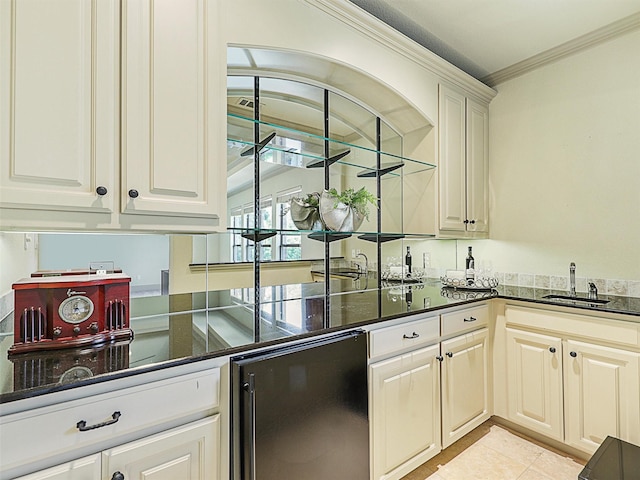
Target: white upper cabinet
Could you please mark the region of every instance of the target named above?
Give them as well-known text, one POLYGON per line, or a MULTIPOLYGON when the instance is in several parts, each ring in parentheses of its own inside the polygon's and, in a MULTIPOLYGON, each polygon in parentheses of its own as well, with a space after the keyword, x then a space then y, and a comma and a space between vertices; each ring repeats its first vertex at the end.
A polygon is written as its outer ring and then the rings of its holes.
POLYGON ((225 50, 218 28, 221 21, 219 2, 206 0, 173 1, 61 0, 0 0, 0 119, 0 147, 2 228, 165 230, 213 231, 223 227, 226 208, 226 151, 224 103, 226 83, 225 50))
POLYGON ((174 215, 217 219, 224 207, 226 196, 226 169, 217 168, 216 163, 224 162, 226 158, 218 154, 218 145, 224 145, 224 105, 220 100, 224 98, 226 85, 224 73, 222 86, 218 74, 225 60, 218 55, 217 34, 218 13, 215 0, 148 1, 124 2, 123 18, 122 147, 122 213, 132 214, 174 215))
POLYGON ((117 197, 116 166, 119 159, 118 114, 119 54, 119 9, 117 0, 88 1, 84 0, 0 0, 0 206, 9 208, 110 213, 114 211, 117 197))
POLYGON ((439 89, 439 159, 438 168, 440 181, 439 210, 439 229, 445 232, 488 232, 488 107, 467 97, 463 93, 440 84, 439 89))

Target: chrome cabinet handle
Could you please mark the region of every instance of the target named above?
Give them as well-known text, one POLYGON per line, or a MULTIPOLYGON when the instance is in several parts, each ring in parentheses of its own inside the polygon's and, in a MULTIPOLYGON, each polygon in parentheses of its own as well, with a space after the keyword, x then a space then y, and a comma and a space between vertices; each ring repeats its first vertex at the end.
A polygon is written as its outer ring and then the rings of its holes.
POLYGON ((477 318, 470 316, 472 317, 466 318, 464 318, 463 321, 466 322, 473 322, 477 320, 477 318))
POLYGON ((108 192, 107 188, 103 186, 98 186, 96 189, 96 191, 97 195, 102 196, 106 195, 108 192))
POLYGON ((409 336, 405 334, 403 336, 404 339, 414 339, 419 337, 419 334, 415 332, 413 332, 411 336, 409 336))
POLYGON ((549 351, 552 353, 556 353, 556 348, 554 347, 549 347, 549 351))
POLYGON ((130 189, 128 192, 128 196, 133 199, 137 198, 139 196, 139 192, 138 191, 134 189, 130 189))
POLYGON ((87 431, 95 429, 114 424, 118 421, 122 412, 116 411, 111 415, 112 419, 107 421, 92 425, 87 426, 87 422, 83 420, 77 422, 76 426, 79 431, 87 431))

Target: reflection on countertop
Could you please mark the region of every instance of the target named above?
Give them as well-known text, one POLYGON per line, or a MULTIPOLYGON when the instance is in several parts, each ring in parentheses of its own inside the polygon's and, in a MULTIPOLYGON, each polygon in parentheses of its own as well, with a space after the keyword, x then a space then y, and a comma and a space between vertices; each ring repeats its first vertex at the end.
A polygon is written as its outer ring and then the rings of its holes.
MULTIPOLYGON (((271 286, 261 288, 260 322, 256 329, 253 302, 255 298, 253 288, 148 297, 131 299, 131 327, 134 332, 133 340, 88 348, 21 354, 8 357, 7 351, 13 342, 11 315, 0 322, 0 353, 0 403, 8 402, 106 379, 136 371, 145 371, 215 356, 233 354, 252 348, 340 329, 361 326, 410 314, 430 311, 496 297, 560 306, 545 295, 567 293, 543 289, 502 286, 492 290, 471 290, 444 288, 437 279, 408 284, 383 282, 378 289, 376 278, 332 278, 328 286, 323 282, 271 286), (326 288, 332 293, 327 305, 326 288)), ((640 322, 640 298, 601 295, 610 302, 604 305, 577 305, 576 308, 594 311, 626 314, 640 322)))

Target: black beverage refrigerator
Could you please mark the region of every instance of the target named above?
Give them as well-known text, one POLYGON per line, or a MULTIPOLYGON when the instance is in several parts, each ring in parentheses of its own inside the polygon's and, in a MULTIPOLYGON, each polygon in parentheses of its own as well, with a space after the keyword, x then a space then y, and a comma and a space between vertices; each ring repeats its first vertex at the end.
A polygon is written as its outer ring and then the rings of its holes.
POLYGON ((232 465, 234 480, 369 480, 369 440, 367 374, 367 350, 366 333, 362 331, 351 331, 336 335, 239 357, 232 359, 233 432, 232 465))

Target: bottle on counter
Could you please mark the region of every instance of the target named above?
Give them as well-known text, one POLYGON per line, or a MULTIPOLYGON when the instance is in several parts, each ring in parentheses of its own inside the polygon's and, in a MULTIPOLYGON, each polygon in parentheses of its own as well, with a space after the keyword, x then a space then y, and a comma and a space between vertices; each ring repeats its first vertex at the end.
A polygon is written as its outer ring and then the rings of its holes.
POLYGON ((405 256, 405 264, 407 267, 406 276, 409 277, 411 276, 412 266, 412 257, 410 252, 410 248, 411 247, 407 246, 407 252, 405 256))
POLYGON ((475 262, 474 258, 472 254, 472 248, 470 245, 468 248, 468 254, 466 258, 465 267, 465 271, 466 281, 467 285, 473 285, 475 278, 475 262))

